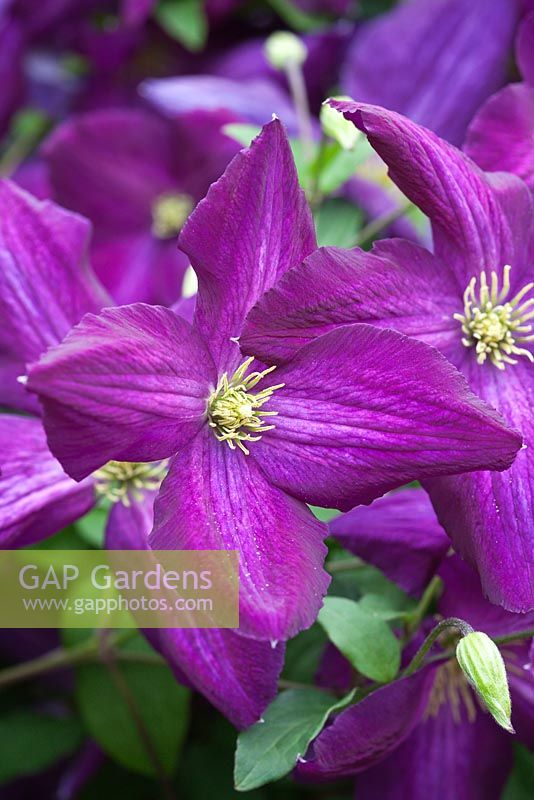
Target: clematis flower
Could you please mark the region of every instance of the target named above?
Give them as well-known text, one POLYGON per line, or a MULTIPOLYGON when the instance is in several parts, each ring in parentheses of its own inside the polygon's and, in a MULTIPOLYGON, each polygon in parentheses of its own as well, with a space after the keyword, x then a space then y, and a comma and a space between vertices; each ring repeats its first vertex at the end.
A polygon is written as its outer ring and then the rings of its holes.
MULTIPOLYGON (((518 15, 516 0, 410 0, 356 29, 341 71, 340 82, 343 93, 360 101, 390 108, 429 128, 453 143, 459 145, 473 116, 487 98, 505 83, 507 62, 518 15), (484 18, 484 35, 480 36, 480 21, 484 18)), ((402 210, 407 201, 396 185, 389 180, 384 162, 369 147, 369 154, 347 186, 347 197, 364 209, 370 219, 402 210)), ((394 222, 388 233, 427 244, 426 230, 404 216, 394 222)))
POLYGON ((192 327, 165 308, 136 304, 85 317, 57 348, 53 348, 30 370, 29 387, 41 397, 50 448, 70 475, 80 481, 110 460, 151 462, 172 457, 169 470, 155 503, 155 520, 150 542, 155 549, 238 549, 241 558, 240 629, 246 635, 270 640, 286 639, 314 621, 329 580, 323 569, 325 527, 310 514, 304 502, 347 509, 415 478, 490 467, 507 468, 521 440, 469 392, 463 379, 436 351, 393 332, 356 325, 337 330, 303 347, 290 362, 276 369, 244 359, 237 343, 248 311, 261 296, 316 248, 311 214, 300 189, 287 137, 278 119, 264 128, 249 150, 239 153, 187 222, 179 241, 199 277, 199 290, 192 327))
POLYGON ((518 64, 523 77, 523 82, 511 84, 490 98, 473 120, 468 130, 464 151, 484 169, 492 171, 503 170, 519 175, 534 191, 534 149, 532 145, 534 134, 534 10, 525 19, 520 27, 516 43, 516 55, 518 64))
POLYGON ((49 167, 54 199, 62 205, 86 216, 94 225, 94 235, 91 246, 91 261, 96 272, 118 303, 138 300, 171 304, 180 297, 188 259, 176 249, 176 237, 188 216, 211 182, 219 176, 236 150, 236 144, 220 134, 213 142, 209 139, 211 127, 202 132, 193 116, 181 126, 144 110, 104 110, 72 117, 56 129, 44 146, 43 153, 49 167))
POLYGON ((292 272, 252 311, 240 342, 244 352, 253 352, 269 364, 290 357, 298 347, 339 326, 359 322, 393 328, 438 347, 466 376, 473 391, 499 410, 511 425, 522 431, 526 445, 507 473, 476 472, 466 475, 425 481, 440 521, 459 552, 479 569, 484 591, 491 600, 517 612, 534 608, 534 585, 532 581, 534 531, 531 511, 533 499, 532 354, 532 252, 534 213, 532 198, 525 184, 513 175, 486 175, 463 154, 427 130, 392 112, 359 103, 334 103, 367 134, 373 147, 390 167, 390 174, 398 186, 433 222, 434 253, 404 240, 379 241, 370 253, 326 249, 314 254, 302 267, 292 272))
POLYGON ((476 111, 488 97, 505 83, 507 62, 518 16, 518 4, 513 0, 409 0, 358 29, 351 44, 341 75, 342 92, 361 101, 390 108, 435 131, 439 135, 457 145, 461 143, 468 125, 476 111), (484 36, 480 35, 480 19, 484 18, 484 36))
MULTIPOLYGON (((297 770, 298 774, 311 780, 329 780, 357 774, 356 795, 363 800, 379 797, 413 799, 437 797, 471 800, 498 800, 513 763, 512 738, 496 724, 469 686, 454 657, 429 665, 414 674, 377 690, 359 703, 342 712, 314 741, 297 770)), ((493 638, 531 629, 534 616, 509 613, 483 599, 478 578, 473 569, 455 555, 444 559, 438 572, 445 586, 437 608, 437 618, 460 617, 493 638)), ((534 678, 527 664, 529 641, 503 646, 501 652, 506 664, 512 700, 512 720, 519 740, 531 748, 534 740, 534 678)), ((374 551, 379 562, 386 558, 390 541, 397 550, 404 538, 404 552, 396 567, 397 575, 406 566, 406 579, 410 581, 412 552, 419 553, 436 534, 436 547, 444 535, 436 531, 437 521, 429 509, 427 527, 419 524, 413 532, 394 528, 399 499, 394 494, 382 500, 377 522, 381 532, 374 551)), ((406 512, 411 504, 415 519, 424 500, 421 490, 408 490, 404 500, 406 512)), ((341 517, 334 524, 344 523, 346 538, 351 528, 353 545, 358 548, 360 527, 358 518, 348 519, 341 517)), ((453 644, 450 640, 441 642, 445 651, 453 644)))
MULTIPOLYGON (((85 311, 95 311, 110 301, 84 261, 90 227, 88 221, 47 201, 40 203, 9 181, 0 182, 0 307, 3 323, 0 343, 10 354, 19 374, 48 346, 58 341, 85 311)), ((0 547, 21 547, 46 538, 80 518, 104 497, 111 506, 106 533, 109 548, 145 549, 152 521, 154 495, 167 469, 166 461, 150 464, 109 462, 79 484, 67 475, 48 449, 41 420, 36 416, 21 416, 0 414, 0 447, 2 454, 0 481, 0 547)), ((278 677, 283 663, 283 644, 273 648, 269 642, 250 642, 232 630, 169 631, 146 632, 152 643, 163 653, 181 681, 196 687, 239 728, 253 723, 276 694, 278 677)), ((16 409, 28 405, 21 385, 18 395, 10 389, 16 409)))

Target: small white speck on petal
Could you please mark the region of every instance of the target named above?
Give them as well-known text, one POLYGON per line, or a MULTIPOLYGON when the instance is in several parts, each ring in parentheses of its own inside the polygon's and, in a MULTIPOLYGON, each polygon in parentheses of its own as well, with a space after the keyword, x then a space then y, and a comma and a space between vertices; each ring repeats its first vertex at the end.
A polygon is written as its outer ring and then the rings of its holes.
POLYGON ((271 648, 274 649, 277 647, 279 640, 270 640, 271 648))
POLYGON ((17 382, 23 385, 25 385, 28 381, 28 376, 24 375, 22 375, 17 377, 17 382))

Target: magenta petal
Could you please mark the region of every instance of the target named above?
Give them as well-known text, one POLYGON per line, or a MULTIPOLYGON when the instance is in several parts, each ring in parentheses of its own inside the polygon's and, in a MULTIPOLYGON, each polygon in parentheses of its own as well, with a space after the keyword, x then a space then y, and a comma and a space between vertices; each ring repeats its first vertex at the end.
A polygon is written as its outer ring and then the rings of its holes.
POLYGON ((508 471, 502 473, 478 472, 468 475, 433 480, 426 483, 439 519, 451 538, 456 549, 478 569, 484 592, 490 600, 512 611, 523 612, 534 608, 534 526, 532 512, 534 505, 534 426, 532 416, 534 393, 530 362, 510 366, 503 374, 489 365, 481 367, 472 359, 466 359, 470 383, 483 398, 499 409, 507 421, 519 429, 525 437, 525 446, 518 454, 516 460, 508 471))
POLYGON ((297 774, 303 777, 316 780, 327 780, 356 774, 379 762, 403 742, 420 720, 427 706, 435 674, 433 669, 425 669, 408 678, 404 678, 377 690, 357 704, 340 713, 331 725, 324 729, 313 742, 304 762, 298 765, 297 774))
POLYGON ((69 473, 77 479, 83 478, 109 460, 152 461, 169 457, 194 436, 205 418, 206 403, 215 381, 212 362, 199 338, 185 321, 167 308, 137 304, 103 311, 100 316, 88 315, 74 328, 61 345, 48 351, 32 369, 28 387, 39 395, 45 410, 45 426, 51 448, 69 473))
POLYGON ((331 532, 346 549, 381 569, 387 577, 399 584, 404 590, 412 594, 419 594, 431 579, 450 547, 450 541, 439 524, 427 494, 421 489, 409 489, 389 494, 377 500, 370 506, 361 506, 333 520, 329 526, 331 532))
POLYGON ((388 166, 390 176, 400 189, 431 219, 436 254, 455 276, 459 290, 463 292, 470 278, 479 275, 482 270, 496 270, 500 275, 505 264, 513 264, 517 276, 527 267, 534 222, 533 200, 526 186, 513 175, 487 176, 461 152, 426 129, 397 114, 378 107, 352 102, 330 101, 339 110, 367 135, 371 144, 388 166))
POLYGON ((519 83, 508 86, 488 100, 474 119, 469 128, 464 149, 466 153, 484 169, 490 171, 504 170, 519 175, 534 191, 534 150, 532 143, 534 136, 534 86, 519 83))
POLYGON ((534 85, 534 12, 531 12, 523 21, 520 27, 517 39, 516 48, 517 61, 523 77, 529 84, 534 85))
MULTIPOLYGON (((278 677, 283 665, 284 647, 280 644, 273 648, 270 643, 251 640, 232 630, 159 629, 146 632, 150 642, 158 649, 177 673, 178 680, 185 680, 200 692, 239 728, 247 727, 258 719, 265 708, 276 696, 278 677)), ((145 549, 153 520, 153 494, 147 494, 143 502, 134 504, 128 508, 118 504, 111 511, 106 534, 106 546, 111 549, 145 549)))
POLYGON ((338 326, 359 322, 395 329, 407 335, 416 337, 445 351, 458 343, 458 324, 452 316, 462 305, 455 284, 447 280, 447 273, 437 258, 418 245, 402 240, 378 242, 371 253, 356 249, 321 248, 306 259, 304 263, 286 273, 273 289, 266 293, 249 313, 240 341, 240 347, 245 353, 254 355, 268 363, 289 360, 303 344, 338 326))
POLYGON ((57 344, 74 324, 87 312, 97 311, 109 301, 87 264, 86 253, 91 228, 86 220, 48 201, 40 202, 11 182, 4 179, 0 184, 0 312, 2 322, 0 337, 0 348, 25 363, 37 359, 48 346, 57 344))
POLYGON ((447 474, 482 468, 504 469, 508 467, 521 443, 520 436, 506 428, 499 416, 470 392, 464 379, 436 349, 395 332, 358 323, 336 329, 305 345, 290 362, 276 370, 272 378, 286 386, 276 391, 268 407, 279 414, 274 420, 275 427, 250 447, 265 473, 275 484, 296 497, 316 505, 347 510, 360 503, 367 503, 392 488, 428 475, 447 474))
POLYGON ((229 340, 240 335, 246 314, 262 294, 267 290, 289 269, 297 265, 315 249, 315 234, 311 214, 302 191, 299 187, 294 161, 284 128, 277 119, 265 126, 250 148, 236 155, 222 177, 211 187, 205 200, 198 205, 186 224, 180 238, 180 246, 189 257, 199 279, 199 289, 194 323, 207 342, 217 367, 228 369, 236 355, 236 345, 229 340))
POLYGON ((323 541, 327 528, 315 518, 307 508, 268 483, 252 455, 247 457, 239 450, 232 451, 225 443, 217 441, 207 427, 175 457, 155 504, 155 525, 149 541, 153 549, 236 549, 240 555, 240 631, 249 637, 283 641, 312 624, 316 617, 330 579, 323 569, 326 550, 323 541))
POLYGON ((43 539, 57 532, 85 514, 94 503, 94 490, 91 482, 77 483, 67 476, 48 449, 45 435, 40 421, 32 418, 0 414, 0 450, 2 454, 0 482, 0 547, 5 548, 18 548, 43 539))
POLYGON ((357 31, 347 59, 342 78, 343 91, 362 102, 380 105, 399 112, 434 131, 455 144, 460 144, 468 124, 473 115, 487 97, 505 82, 507 61, 512 42, 517 13, 514 2, 503 0, 414 0, 401 4, 389 13, 378 17, 357 31))
POLYGON ((437 715, 426 718, 393 754, 376 766, 359 776, 356 783, 358 800, 376 800, 382 798, 389 800, 427 800, 434 798, 441 800, 500 800, 506 779, 513 766, 512 741, 495 723, 489 714, 482 711, 473 698, 477 711, 475 720, 469 720, 463 707, 459 718, 448 704, 442 705, 437 715))

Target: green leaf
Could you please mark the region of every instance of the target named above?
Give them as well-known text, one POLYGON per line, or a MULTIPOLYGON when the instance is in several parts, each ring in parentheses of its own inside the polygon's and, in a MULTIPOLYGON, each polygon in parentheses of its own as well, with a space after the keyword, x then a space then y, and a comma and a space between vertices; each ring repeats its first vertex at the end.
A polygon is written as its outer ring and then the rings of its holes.
POLYGON ((325 508, 313 506, 310 505, 309 507, 312 512, 317 519, 324 522, 328 522, 337 517, 342 513, 336 509, 325 508))
POLYGON ((103 506, 97 506, 82 518, 76 522, 76 530, 79 536, 92 548, 101 549, 104 547, 105 530, 110 509, 103 506))
MULTIPOLYGON (((354 247, 357 239, 358 233, 362 226, 363 217, 361 211, 349 202, 337 197, 327 201, 318 210, 315 215, 318 246, 333 246, 345 248, 354 247)), ((324 521, 328 521, 334 517, 330 516, 324 521)))
POLYGON ((36 773, 74 752, 81 744, 83 737, 82 729, 78 721, 71 717, 54 717, 47 714, 22 709, 4 713, 0 718, 0 783, 5 783, 17 777, 36 773))
POLYGON ((341 597, 327 597, 318 617, 318 621, 325 630, 329 638, 359 672, 370 679, 384 683, 393 680, 399 669, 401 652, 400 644, 385 621, 368 611, 358 603, 341 597))
MULTIPOLYGON (((154 775, 155 770, 139 734, 130 710, 113 677, 105 666, 98 664, 87 664, 77 668, 76 696, 81 715, 88 732, 112 758, 127 768, 145 775, 154 775)), ((176 767, 189 720, 189 691, 177 683, 169 668, 164 665, 116 661, 117 665, 126 684, 161 764, 168 774, 172 774, 176 767)), ((151 650, 140 637, 128 643, 125 649, 146 652, 151 650)))
POLYGON ((534 754, 521 745, 516 745, 514 749, 515 753, 514 763, 514 767, 510 777, 505 787, 502 800, 532 800, 532 788, 534 785, 534 754))
POLYGON ((318 625, 313 625, 312 627, 301 632, 295 637, 287 642, 285 662, 282 677, 287 680, 295 682, 313 684, 323 656, 327 638, 322 628, 318 625))
POLYGON ((316 167, 320 167, 320 174, 319 187, 323 195, 330 195, 356 174, 358 166, 367 160, 369 156, 369 146, 367 140, 362 137, 352 150, 344 150, 337 142, 329 142, 323 146, 322 153, 319 154, 320 161, 316 167))
POLYGON ((206 42, 208 31, 207 18, 204 11, 202 0, 161 0, 155 11, 156 19, 160 25, 169 35, 191 51, 197 51, 202 49, 206 42))
POLYGON ((268 0, 268 3, 288 26, 300 32, 309 32, 317 29, 328 23, 328 17, 308 14, 292 3, 287 0, 268 0))
POLYGON ((245 147, 248 147, 256 136, 261 132, 261 126, 244 123, 229 123, 222 128, 224 134, 233 139, 245 147))
POLYGON ((238 735, 234 776, 235 786, 238 791, 248 791, 284 776, 294 767, 300 755, 305 753, 309 744, 321 731, 331 713, 342 708, 352 700, 355 694, 355 690, 344 698, 336 701, 334 697, 322 691, 313 689, 290 689, 279 694, 267 709, 262 720, 238 735))

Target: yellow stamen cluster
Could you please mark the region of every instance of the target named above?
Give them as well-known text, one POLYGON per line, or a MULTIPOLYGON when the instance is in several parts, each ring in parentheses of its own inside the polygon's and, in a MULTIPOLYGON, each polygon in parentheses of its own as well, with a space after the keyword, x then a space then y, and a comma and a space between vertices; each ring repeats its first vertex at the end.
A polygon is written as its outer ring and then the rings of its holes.
POLYGON ((437 716, 441 707, 445 704, 449 704, 453 720, 458 724, 462 722, 462 706, 465 710, 468 722, 474 722, 477 714, 477 703, 476 698, 469 685, 467 680, 454 658, 438 668, 425 714, 425 718, 437 716))
POLYGON ((166 474, 168 462, 164 461, 147 463, 111 461, 93 474, 96 493, 114 503, 120 502, 128 508, 131 504, 131 500, 141 500, 144 492, 158 490, 166 474))
POLYGON ((263 417, 276 416, 278 412, 258 410, 271 398, 274 391, 285 386, 281 384, 268 387, 256 393, 250 392, 262 379, 274 370, 274 366, 260 372, 253 372, 246 377, 246 372, 254 358, 250 357, 230 377, 224 373, 217 387, 208 400, 208 423, 218 440, 227 443, 233 451, 237 446, 246 456, 250 453, 244 443, 261 440, 261 433, 273 429, 275 425, 263 425, 263 417))
POLYGON ((532 330, 532 324, 525 324, 534 317, 534 311, 529 311, 534 304, 534 298, 525 300, 526 295, 534 288, 534 283, 528 283, 512 298, 507 300, 510 290, 510 264, 504 267, 502 289, 499 289, 499 280, 496 272, 492 271, 489 286, 485 270, 480 274, 480 286, 477 297, 476 291, 477 281, 476 277, 472 278, 464 294, 464 314, 454 314, 454 318, 462 323, 462 330, 465 335, 461 342, 467 347, 475 347, 478 363, 482 365, 488 358, 499 370, 504 370, 506 365, 519 363, 512 356, 523 356, 534 362, 532 352, 518 344, 534 341, 534 335, 529 335, 532 330))
POLYGON ((167 193, 158 197, 153 204, 152 209, 152 232, 155 237, 161 239, 171 238, 179 233, 187 219, 193 209, 194 204, 192 198, 187 195, 178 193, 167 193))

